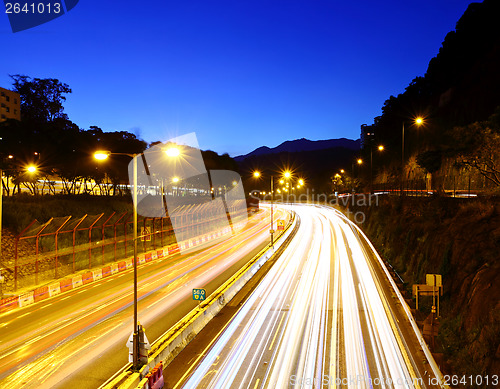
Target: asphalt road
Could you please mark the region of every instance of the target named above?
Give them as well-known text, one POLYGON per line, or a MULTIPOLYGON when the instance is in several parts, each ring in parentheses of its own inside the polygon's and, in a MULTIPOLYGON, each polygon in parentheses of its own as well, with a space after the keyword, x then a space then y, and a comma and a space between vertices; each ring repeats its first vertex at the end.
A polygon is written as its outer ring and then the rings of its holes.
MULTIPOLYGON (((128 362, 127 340, 132 331, 133 301, 133 273, 131 269, 32 305, 0 315, 0 388, 97 388, 128 362)), ((269 212, 263 211, 251 218, 248 225, 240 234, 189 255, 179 255, 163 260, 157 260, 140 266, 138 274, 139 319, 145 328, 149 341, 153 342, 193 308, 197 305, 192 299, 191 288, 206 288, 208 293, 212 292, 239 269, 269 241, 269 212)), ((285 217, 281 211, 277 211, 276 218, 285 217)))
POLYGON ((404 301, 399 299, 373 248, 364 236, 340 213, 330 208, 295 204, 293 209, 301 220, 297 236, 252 291, 242 291, 244 296, 238 296, 191 343, 164 371, 167 388, 334 388, 338 387, 361 388, 434 388, 438 382, 425 357, 403 305, 404 301))

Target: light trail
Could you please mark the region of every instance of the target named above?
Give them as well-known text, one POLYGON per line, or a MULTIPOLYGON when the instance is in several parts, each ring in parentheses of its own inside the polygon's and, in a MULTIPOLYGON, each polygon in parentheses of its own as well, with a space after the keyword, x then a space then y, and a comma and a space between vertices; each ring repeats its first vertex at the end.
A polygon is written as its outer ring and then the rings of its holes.
POLYGON ((385 274, 378 265, 376 253, 366 249, 364 239, 347 219, 332 208, 294 204, 293 208, 302 222, 297 235, 214 341, 199 362, 175 387, 194 388, 357 388, 424 388, 434 386, 423 380, 422 366, 416 366, 412 354, 417 352, 418 341, 414 339, 403 339, 394 310, 398 309, 392 299, 388 280, 384 280, 385 274))
MULTIPOLYGON (((99 383, 97 377, 88 377, 90 382, 74 382, 72 377, 78 372, 95 365, 97 370, 104 369, 103 363, 116 360, 119 366, 126 363, 128 351, 125 345, 132 327, 132 288, 131 271, 126 274, 120 273, 79 289, 18 310, 0 315, 0 321, 6 325, 0 326, 0 388, 17 388, 98 387, 105 379, 99 383)), ((269 209, 263 212, 253 217, 251 225, 237 236, 220 242, 196 253, 176 260, 168 259, 152 262, 140 267, 138 291, 139 295, 139 317, 151 342, 155 340, 147 329, 154 325, 158 327, 158 336, 169 328, 157 323, 169 312, 179 309, 181 303, 193 308, 195 303, 190 300, 192 287, 204 286, 212 282, 218 282, 217 286, 227 280, 218 278, 269 239, 269 209)), ((116 371, 116 367, 107 373, 101 372, 101 376, 108 378, 116 371)), ((277 217, 287 218, 282 212, 278 211, 277 217)), ((182 315, 173 320, 173 325, 182 315)))

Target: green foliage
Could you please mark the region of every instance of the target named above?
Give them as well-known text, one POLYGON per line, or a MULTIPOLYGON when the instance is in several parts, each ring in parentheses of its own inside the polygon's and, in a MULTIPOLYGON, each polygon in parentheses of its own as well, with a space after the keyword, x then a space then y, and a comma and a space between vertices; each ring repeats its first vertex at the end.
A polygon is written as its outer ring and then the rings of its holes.
POLYGON ((433 173, 439 170, 441 166, 442 158, 442 152, 439 150, 431 150, 419 154, 417 157, 417 162, 419 166, 425 169, 428 173, 433 173))
POLYGON ((66 99, 64 95, 72 92, 68 85, 63 83, 56 79, 45 79, 33 78, 23 75, 12 75, 14 90, 20 94, 21 104, 21 113, 23 120, 33 121, 39 123, 45 123, 50 122, 56 119, 67 119, 67 115, 64 112, 63 103, 66 99))

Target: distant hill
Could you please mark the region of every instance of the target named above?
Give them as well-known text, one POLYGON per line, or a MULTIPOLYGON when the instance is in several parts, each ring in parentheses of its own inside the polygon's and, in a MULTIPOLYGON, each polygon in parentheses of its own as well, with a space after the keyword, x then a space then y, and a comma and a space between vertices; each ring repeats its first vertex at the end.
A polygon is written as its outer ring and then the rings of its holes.
POLYGON ((313 141, 303 138, 291 141, 286 141, 273 148, 265 146, 260 147, 249 153, 244 155, 238 156, 234 158, 237 162, 241 162, 247 158, 265 155, 274 154, 285 152, 292 153, 298 152, 322 150, 336 148, 344 148, 350 150, 356 151, 360 149, 360 140, 353 140, 344 138, 313 141))

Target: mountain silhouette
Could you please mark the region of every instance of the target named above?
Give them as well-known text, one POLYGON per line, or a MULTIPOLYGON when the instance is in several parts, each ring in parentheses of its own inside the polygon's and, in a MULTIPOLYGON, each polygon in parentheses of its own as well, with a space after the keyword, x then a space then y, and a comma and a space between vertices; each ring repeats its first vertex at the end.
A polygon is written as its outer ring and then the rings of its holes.
POLYGON ((304 138, 294 140, 286 141, 273 148, 265 146, 260 147, 247 154, 238 156, 234 158, 237 162, 241 162, 246 159, 252 157, 285 152, 293 153, 298 152, 322 150, 336 148, 344 148, 350 150, 356 151, 360 149, 360 140, 353 140, 345 138, 312 141, 304 138))

